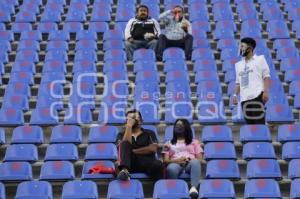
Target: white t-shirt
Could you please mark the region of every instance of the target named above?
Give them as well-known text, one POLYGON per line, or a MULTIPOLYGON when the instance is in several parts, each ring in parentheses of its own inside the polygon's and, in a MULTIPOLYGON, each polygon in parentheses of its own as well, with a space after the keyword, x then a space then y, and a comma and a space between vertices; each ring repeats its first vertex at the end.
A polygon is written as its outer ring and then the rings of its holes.
POLYGON ((264 80, 266 77, 270 77, 270 72, 269 67, 264 56, 262 55, 258 56, 254 55, 251 59, 246 62, 244 58, 240 61, 235 64, 236 76, 236 83, 240 85, 240 97, 242 102, 245 101, 253 99, 259 96, 264 89, 264 80))

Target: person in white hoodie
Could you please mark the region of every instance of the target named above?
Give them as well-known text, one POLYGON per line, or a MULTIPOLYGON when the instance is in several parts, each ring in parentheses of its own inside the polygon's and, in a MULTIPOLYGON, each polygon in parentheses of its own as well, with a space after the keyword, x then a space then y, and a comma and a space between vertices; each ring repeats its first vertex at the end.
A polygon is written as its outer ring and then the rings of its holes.
POLYGON ((125 31, 125 45, 127 56, 127 60, 132 60, 134 51, 138 49, 143 48, 151 49, 155 51, 156 51, 157 45, 157 40, 160 33, 160 27, 157 21, 149 16, 148 14, 149 12, 148 7, 144 5, 140 5, 137 9, 137 13, 136 17, 129 20, 126 26, 125 31))
POLYGON ((177 47, 182 48, 185 52, 186 59, 189 60, 191 59, 192 49, 193 43, 192 28, 191 24, 188 20, 184 18, 184 8, 178 5, 171 10, 165 11, 165 12, 161 14, 159 18, 161 23, 165 26, 165 32, 164 34, 160 34, 158 41, 157 54, 157 58, 158 60, 162 60, 163 52, 166 48, 171 47, 177 47))

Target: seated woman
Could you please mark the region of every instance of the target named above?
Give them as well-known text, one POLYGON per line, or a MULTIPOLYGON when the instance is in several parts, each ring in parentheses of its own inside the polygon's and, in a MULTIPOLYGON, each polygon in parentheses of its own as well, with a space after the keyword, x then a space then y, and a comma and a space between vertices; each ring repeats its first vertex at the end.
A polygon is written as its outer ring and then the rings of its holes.
POLYGON ((173 136, 172 140, 167 142, 164 146, 163 154, 164 153, 163 159, 165 164, 167 164, 167 179, 177 179, 183 171, 184 171, 190 174, 191 182, 190 194, 191 198, 198 198, 198 192, 197 190, 199 183, 201 172, 201 167, 200 160, 202 159, 203 151, 199 141, 195 139, 193 139, 193 135, 190 123, 185 119, 177 119, 174 125, 173 136))

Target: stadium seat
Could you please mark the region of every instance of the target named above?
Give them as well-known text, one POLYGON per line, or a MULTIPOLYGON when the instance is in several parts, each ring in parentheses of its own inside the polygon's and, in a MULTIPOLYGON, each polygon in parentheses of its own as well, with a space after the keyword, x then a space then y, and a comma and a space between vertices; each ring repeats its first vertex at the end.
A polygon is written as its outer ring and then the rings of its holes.
POLYGON ((13 108, 1 108, 0 111, 0 125, 11 126, 19 125, 23 125, 24 123, 24 119, 22 110, 13 108))
POLYGON ((299 188, 300 184, 300 179, 296 179, 291 182, 290 194, 290 198, 292 199, 296 199, 300 197, 300 192, 299 188))
POLYGON ((282 60, 286 58, 292 58, 294 57, 299 59, 299 55, 297 49, 298 48, 292 47, 286 47, 278 49, 276 56, 276 57, 278 60, 282 60))
POLYGON ((108 142, 113 143, 117 140, 116 139, 118 133, 118 129, 114 126, 94 126, 90 128, 89 133, 88 142, 91 143, 103 143, 108 142))
POLYGON ((198 121, 202 124, 222 124, 226 123, 226 120, 224 110, 224 106, 222 102, 219 102, 218 105, 209 103, 207 104, 200 104, 198 107, 198 121))
POLYGON ((13 41, 15 39, 14 36, 13 31, 0 31, 0 38, 1 42, 4 41, 13 41))
POLYGON ((283 143, 284 142, 288 142, 292 141, 292 142, 296 141, 300 141, 300 125, 296 124, 283 124, 278 127, 278 141, 283 143))
POLYGON ((278 163, 277 160, 271 159, 253 159, 249 161, 247 165, 247 177, 248 179, 263 178, 270 178, 280 180, 282 177, 280 168, 278 163))
POLYGON ((52 186, 49 182, 43 181, 26 181, 28 182, 23 182, 19 184, 18 184, 15 198, 17 199, 34 198, 42 198, 47 197, 45 198, 52 199, 53 197, 52 186))
POLYGON ((43 131, 41 127, 37 126, 19 126, 13 130, 11 142, 13 144, 42 144, 44 140, 43 131))
POLYGON ((96 199, 99 197, 98 194, 97 184, 95 182, 91 181, 81 181, 77 180, 75 181, 71 181, 67 182, 63 185, 62 194, 62 199, 79 198, 85 198, 96 199))
POLYGON ((75 173, 74 168, 72 163, 67 161, 47 161, 49 162, 44 162, 44 163, 41 168, 40 176, 40 180, 45 180, 49 181, 56 180, 73 180, 75 177, 75 173))
MULTIPOLYGON (((47 51, 58 50, 63 50, 65 51, 69 50, 68 44, 67 41, 61 40, 50 40, 52 41, 48 41, 47 46, 47 51)), ((54 61, 56 61, 55 59, 54 61)))
POLYGON ((4 97, 4 102, 3 100, 2 108, 13 108, 25 111, 29 110, 29 104, 27 96, 21 95, 8 95, 4 97))
POLYGON ((49 41, 58 40, 66 41, 70 40, 70 37, 69 32, 60 30, 58 31, 54 31, 50 32, 48 39, 49 41))
POLYGON ((71 125, 57 125, 59 126, 56 126, 52 129, 52 133, 50 139, 50 143, 69 143, 80 144, 82 141, 82 131, 80 127, 79 126, 71 125))
POLYGON ((29 50, 39 51, 40 49, 40 47, 38 41, 30 40, 21 40, 19 43, 17 51, 20 51, 28 49, 29 50))
POLYGON ((73 71, 72 71, 73 73, 90 72, 96 72, 96 67, 95 63, 91 60, 83 59, 84 60, 74 62, 73 71))
POLYGON ((166 82, 168 83, 176 81, 189 82, 189 76, 187 72, 183 70, 182 71, 180 70, 175 70, 167 72, 166 77, 166 82))
POLYGON ((275 104, 267 107, 266 116, 266 120, 271 123, 273 122, 274 123, 293 122, 294 121, 294 117, 291 109, 289 106, 282 104, 275 104))
POLYGON ((300 142, 287 142, 283 144, 282 149, 282 159, 289 161, 289 160, 294 159, 300 159, 300 152, 299 154, 300 148, 300 142))
POLYGON ((233 142, 233 138, 231 129, 229 126, 221 125, 215 125, 211 126, 205 126, 202 131, 202 137, 201 139, 203 143, 212 142, 233 142))
POLYGON ((97 55, 95 51, 90 49, 85 49, 81 50, 77 50, 75 54, 75 61, 79 61, 87 59, 88 60, 92 61, 97 62, 98 58, 97 60, 97 55))
POLYGON ((30 120, 30 124, 35 125, 54 125, 58 123, 58 114, 56 110, 51 110, 51 108, 45 107, 43 108, 37 108, 32 111, 31 119, 30 120))
POLYGON ((123 41, 123 40, 118 39, 114 39, 112 40, 106 40, 103 45, 103 50, 105 51, 115 49, 125 49, 125 45, 123 41))
POLYGON ((300 68, 300 63, 299 65, 300 59, 300 57, 290 57, 288 58, 284 58, 281 60, 280 69, 281 71, 285 72, 291 70, 299 70, 300 68))
POLYGON ((107 199, 120 198, 139 198, 137 199, 144 198, 144 196, 143 187, 141 182, 137 180, 122 181, 114 180, 109 183, 108 188, 107 195, 107 199))
POLYGON ((184 118, 188 120, 190 122, 192 122, 193 118, 192 106, 191 102, 185 101, 179 101, 181 102, 174 103, 172 102, 168 104, 166 104, 165 118, 165 122, 168 123, 173 123, 179 118, 184 118))
POLYGON ((269 34, 269 38, 272 39, 277 39, 290 38, 289 32, 286 22, 282 20, 269 20, 267 26, 267 30, 269 34))
POLYGON ((290 161, 288 167, 288 178, 292 180, 297 179, 295 178, 300 178, 300 173, 299 166, 300 160, 298 159, 294 159, 290 161))
POLYGON ((256 159, 276 159, 276 155, 272 144, 267 142, 250 142, 243 145, 243 159, 247 160, 256 159))
POLYGON ((164 50, 163 55, 163 60, 164 62, 170 60, 183 60, 185 59, 185 55, 183 50, 179 48, 171 47, 173 48, 166 48, 168 49, 164 50))
POLYGON ((64 124, 90 124, 92 121, 92 114, 89 108, 85 107, 71 107, 67 109, 66 108, 64 120, 64 124))
POLYGON ((124 50, 117 49, 113 49, 111 50, 107 50, 104 54, 104 61, 115 60, 119 60, 123 61, 127 60, 126 54, 124 50))
POLYGON ((182 180, 176 179, 177 180, 171 179, 169 180, 160 180, 155 183, 154 188, 153 195, 153 199, 166 198, 189 198, 188 186, 186 182, 182 180))
POLYGON ((20 11, 16 16, 16 22, 32 22, 36 21, 36 16, 34 12, 22 11, 20 11))
POLYGON ((206 179, 239 179, 240 177, 240 173, 238 165, 235 160, 212 160, 207 163, 206 174, 206 179))
POLYGON ((89 170, 95 166, 103 166, 107 168, 112 168, 114 171, 115 167, 115 164, 113 162, 109 161, 88 161, 84 163, 81 178, 84 179, 113 179, 115 178, 113 174, 99 173, 93 174, 95 173, 90 173, 89 170))
POLYGON ((206 198, 236 198, 236 196, 233 184, 230 180, 224 179, 206 179, 201 182, 199 192, 199 198, 203 199, 206 198))
POLYGON ((192 56, 192 60, 195 61, 201 59, 199 60, 204 59, 214 59, 214 56, 210 48, 199 48, 194 50, 193 49, 192 56))
POLYGON ((33 162, 38 160, 38 152, 36 146, 32 144, 12 144, 7 147, 5 155, 3 161, 28 161, 33 162))
POLYGON ((119 107, 121 106, 115 108, 111 106, 101 107, 99 111, 98 120, 98 122, 100 122, 104 124, 113 124, 122 123, 122 125, 125 121, 125 109, 124 105, 126 104, 119 104, 123 106, 119 107))
POLYGON ((251 179, 253 180, 248 180, 245 185, 245 187, 244 198, 248 199, 249 198, 281 198, 281 194, 280 189, 278 184, 275 180, 271 179, 251 179))
POLYGON ((32 169, 30 163, 26 162, 5 162, 0 164, 0 174, 1 172, 0 179, 2 181, 25 181, 32 180, 33 176, 32 173, 32 169))
POLYGON ((197 87, 197 94, 199 97, 206 96, 212 97, 212 98, 217 96, 217 95, 222 93, 221 90, 220 83, 218 81, 210 80, 202 80, 204 81, 199 81, 197 87))
POLYGON ((89 28, 88 30, 94 31, 98 33, 102 33, 108 30, 108 24, 105 22, 90 22, 89 24, 89 28))
POLYGON ((295 44, 293 40, 289 38, 287 39, 276 39, 274 42, 273 47, 275 50, 279 50, 281 48, 291 47, 295 47, 295 44))
POLYGON ((201 81, 211 80, 215 81, 219 81, 219 77, 217 72, 216 71, 204 70, 202 71, 197 71, 195 79, 195 82, 198 83, 201 81))
POLYGON ((36 51, 30 50, 21 50, 23 51, 18 51, 16 57, 16 59, 14 60, 19 61, 23 61, 23 60, 37 63, 39 60, 38 53, 36 51))
POLYGON ((85 156, 85 160, 116 160, 117 158, 117 149, 115 145, 111 143, 99 143, 95 144, 89 144, 87 148, 85 156))
POLYGON ((15 32, 20 33, 24 31, 32 31, 32 27, 31 23, 27 22, 17 22, 13 23, 13 24, 11 28, 11 30, 15 32))
POLYGON ((133 57, 133 61, 135 62, 141 60, 154 60, 156 59, 155 54, 155 52, 151 49, 147 49, 141 48, 143 49, 139 49, 135 51, 134 52, 133 57))
MULTIPOLYGON (((78 40, 76 43, 76 47, 75 50, 78 51, 86 49, 87 50, 96 50, 97 48, 97 42, 95 40, 91 40, 83 39, 82 40, 78 40)), ((85 37, 89 37, 87 36, 89 35, 85 36, 85 37)))
POLYGON ((220 159, 235 159, 237 158, 235 148, 233 143, 229 142, 208 142, 210 143, 206 143, 204 147, 204 158, 205 160, 220 159))
POLYGON ((105 30, 103 37, 103 39, 104 41, 109 40, 114 40, 112 39, 119 40, 124 40, 124 35, 122 30, 116 29, 111 29, 106 31, 105 30))
POLYGON ((272 139, 269 128, 265 125, 245 125, 241 127, 240 132, 240 140, 242 143, 251 142, 260 142, 258 141, 267 142, 272 142, 272 139))
POLYGON ((66 144, 52 144, 47 147, 45 158, 44 160, 47 161, 58 161, 62 160, 75 161, 79 159, 78 151, 76 145, 68 143, 66 144))

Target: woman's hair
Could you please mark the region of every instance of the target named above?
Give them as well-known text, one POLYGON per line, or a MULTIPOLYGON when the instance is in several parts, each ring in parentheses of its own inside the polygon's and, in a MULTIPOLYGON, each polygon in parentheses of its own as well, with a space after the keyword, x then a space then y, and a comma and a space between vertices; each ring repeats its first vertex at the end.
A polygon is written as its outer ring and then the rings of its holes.
POLYGON ((192 143, 193 137, 191 126, 188 120, 186 119, 177 119, 174 124, 173 133, 173 137, 171 141, 172 144, 176 144, 177 142, 177 136, 175 132, 175 127, 177 123, 177 122, 181 121, 183 123, 185 130, 184 129, 185 140, 185 144, 188 145, 192 143))

